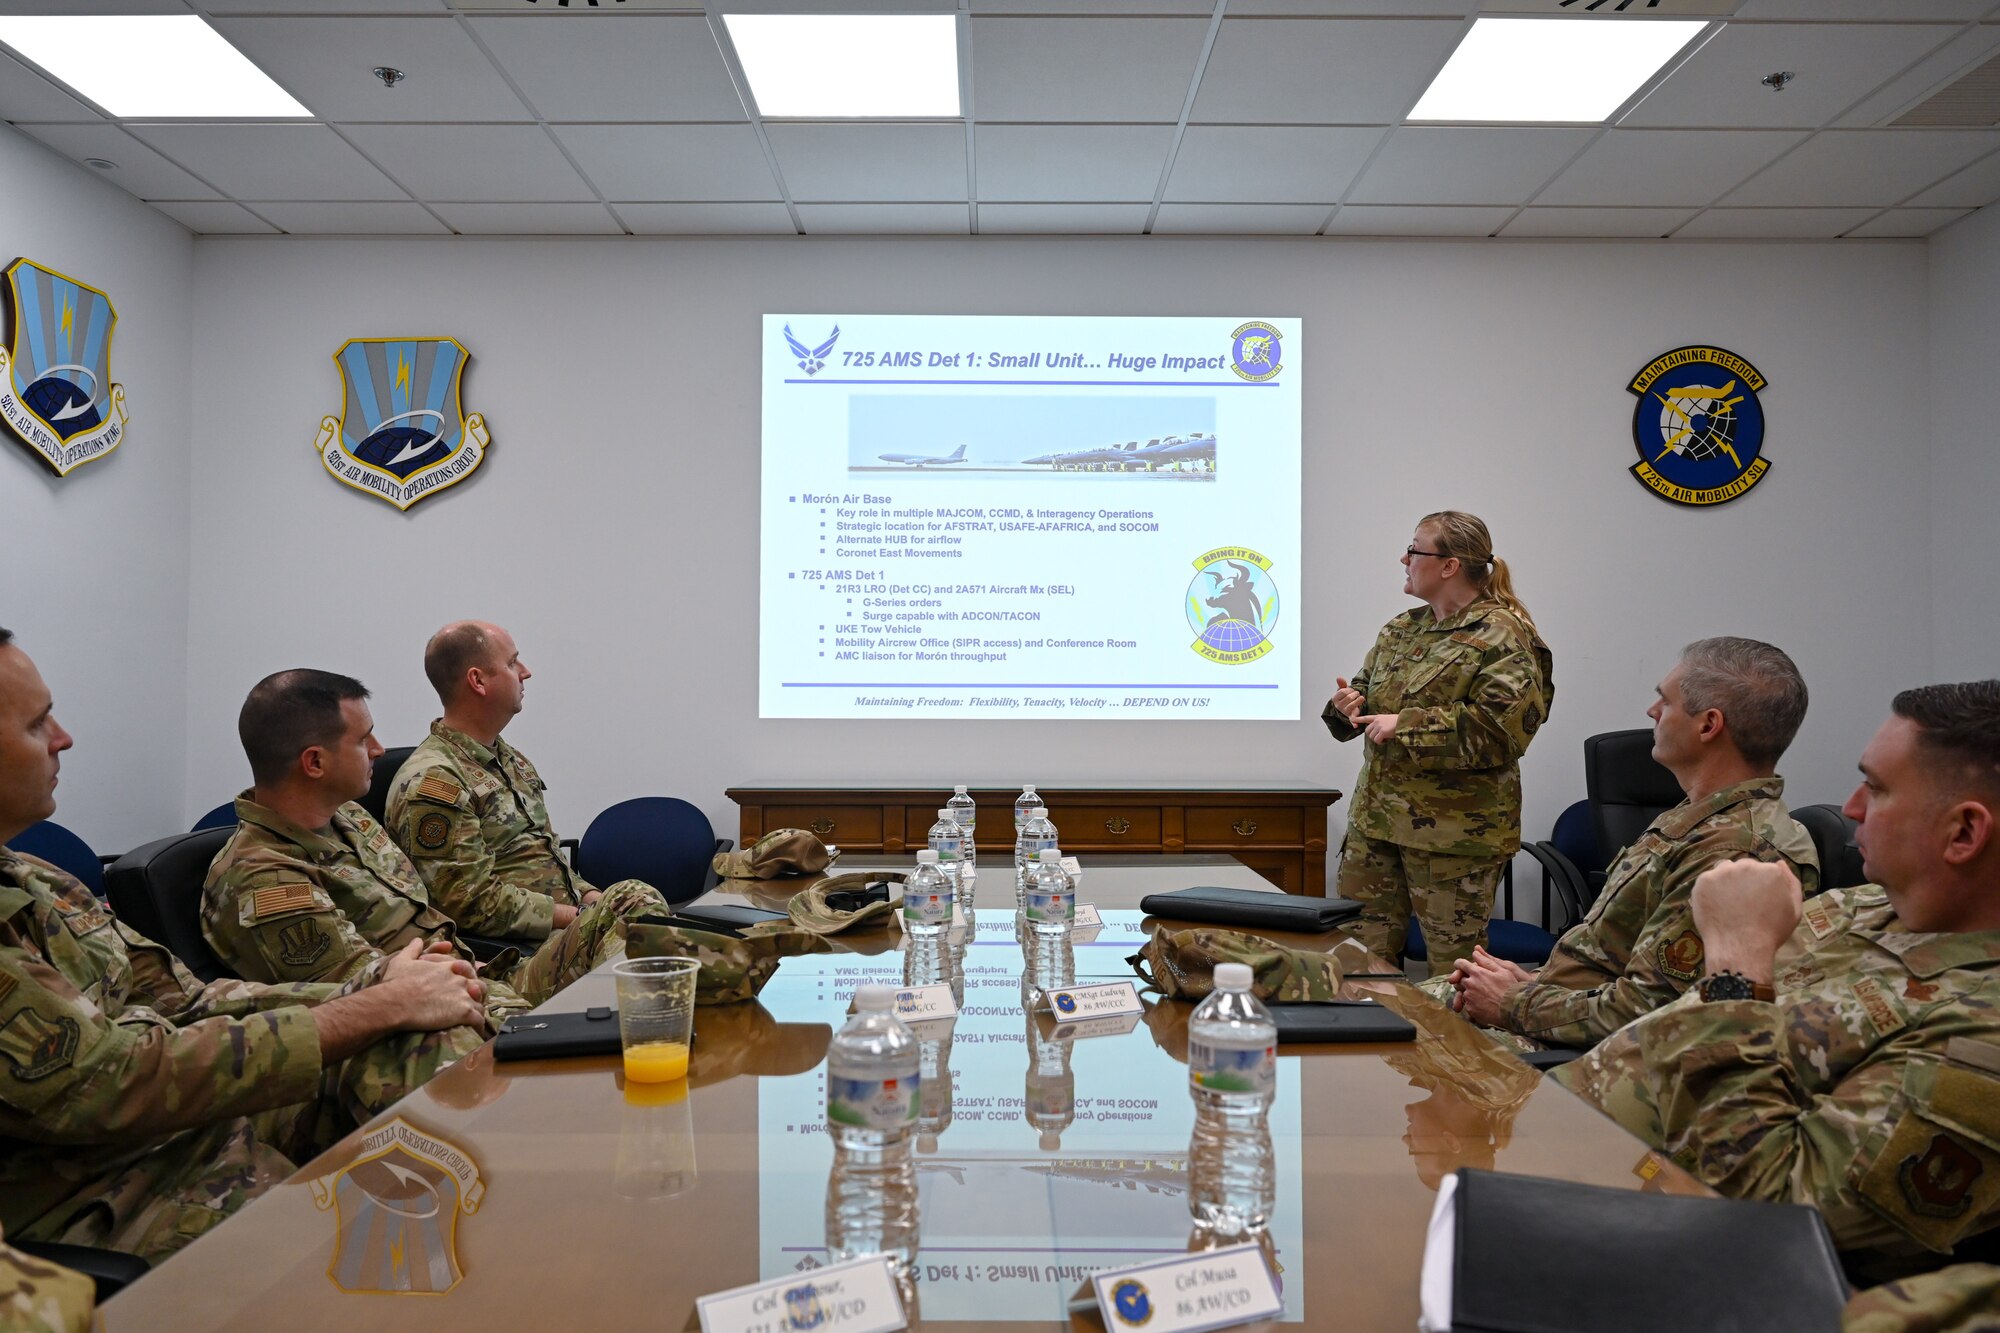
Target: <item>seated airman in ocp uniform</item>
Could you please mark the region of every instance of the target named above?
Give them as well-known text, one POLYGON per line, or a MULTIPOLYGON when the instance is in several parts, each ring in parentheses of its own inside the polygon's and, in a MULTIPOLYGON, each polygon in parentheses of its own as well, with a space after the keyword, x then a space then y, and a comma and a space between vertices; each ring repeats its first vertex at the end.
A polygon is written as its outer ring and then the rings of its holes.
MULTIPOLYGON (((203 895, 203 931, 211 946, 240 976, 267 981, 345 979, 411 939, 447 942, 469 960, 454 923, 431 904, 419 874, 387 834, 355 801, 370 786, 372 763, 383 751, 373 736, 367 689, 351 678, 307 668, 273 674, 251 690, 238 722, 256 785, 236 800, 240 826, 210 867, 203 895)), ((490 985, 489 1007, 496 1019, 542 1001, 623 949, 625 922, 600 906, 592 906, 525 958, 508 949, 482 969, 490 985)))
POLYGON ((543 800, 546 786, 532 763, 499 734, 522 709, 529 672, 510 634, 496 625, 462 620, 441 628, 425 647, 424 669, 445 710, 394 778, 384 815, 391 834, 414 863, 435 907, 471 933, 536 944, 569 927, 581 911, 596 903, 600 913, 623 919, 649 914, 663 906, 659 894, 639 880, 626 880, 601 891, 576 874, 563 858, 543 800))

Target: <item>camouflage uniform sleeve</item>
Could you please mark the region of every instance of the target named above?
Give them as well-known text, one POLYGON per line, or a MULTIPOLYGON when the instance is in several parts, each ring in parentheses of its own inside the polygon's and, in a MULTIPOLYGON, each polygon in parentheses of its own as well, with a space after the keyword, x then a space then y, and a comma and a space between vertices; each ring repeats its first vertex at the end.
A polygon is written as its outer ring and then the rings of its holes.
POLYGON ((246 870, 231 868, 212 874, 201 903, 203 933, 210 945, 237 975, 256 982, 346 982, 365 970, 381 953, 366 941, 324 888, 310 881, 305 871, 287 866, 261 866, 246 870))
POLYGON ((1841 1333, 2000 1333, 2000 1267, 1983 1264, 1962 1264, 1892 1282, 1860 1293, 1845 1308, 1841 1333))
POLYGON ((1399 715, 1396 736, 1419 769, 1493 769, 1518 761, 1547 713, 1540 663, 1530 644, 1515 637, 1482 662, 1464 698, 1442 706, 1405 708, 1399 715))
POLYGON ((551 896, 507 882, 495 874, 495 860, 487 846, 468 791, 436 769, 407 773, 393 793, 386 812, 390 833, 414 863, 433 904, 464 931, 509 939, 543 940, 552 934, 555 902, 551 896))
POLYGON ((91 1327, 95 1293, 94 1281, 83 1274, 25 1254, 11 1247, 0 1243, 0 1327, 16 1333, 83 1333, 91 1327))
MULTIPOLYGON (((1329 731, 1337 741, 1344 742, 1349 741, 1362 734, 1364 729, 1350 725, 1345 715, 1335 708, 1330 700, 1321 717, 1329 731)), ((1363 714, 1367 712, 1366 698, 1377 655, 1380 649, 1380 638, 1370 649, 1361 667, 1349 681, 1350 687, 1361 693, 1364 699, 1363 714)))
MULTIPOLYGON (((177 1027, 147 1010, 134 1011, 125 1022, 114 1021, 45 960, 20 949, 0 951, 0 1136, 43 1143, 133 1143, 268 1109, 306 1101, 315 1097, 322 1071, 317 1032, 309 1008, 294 1001, 239 1016, 207 1016, 177 1027)), ((230 983, 244 990, 243 1001, 260 1006, 274 999, 240 983, 230 983)))

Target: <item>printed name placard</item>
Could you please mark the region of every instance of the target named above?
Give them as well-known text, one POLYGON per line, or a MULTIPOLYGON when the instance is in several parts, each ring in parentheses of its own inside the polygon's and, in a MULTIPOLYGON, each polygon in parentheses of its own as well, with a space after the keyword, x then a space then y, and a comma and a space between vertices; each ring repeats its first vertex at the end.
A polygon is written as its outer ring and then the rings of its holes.
POLYGON ((1051 1032, 1051 1040, 1067 1041, 1098 1037, 1123 1035, 1134 1030, 1143 1016, 1139 1012, 1073 1021, 1065 1020, 1058 1022, 1051 1032))
POLYGON ((902 988, 897 991, 895 1010, 897 1017, 907 1023, 957 1017, 958 1009, 949 984, 935 984, 923 986, 902 988))
POLYGON ((1092 1284, 1106 1328, 1113 1333, 1142 1328, 1148 1333, 1195 1333, 1281 1316, 1284 1303, 1258 1244, 1248 1243, 1153 1263, 1093 1273, 1092 1284))
POLYGON ((813 1329, 821 1333, 890 1333, 908 1326, 887 1256, 874 1255, 724 1291, 697 1299, 697 1311, 703 1333, 779 1333, 793 1329, 813 1329))
POLYGON ((1072 930, 1101 927, 1104 923, 1098 908, 1093 904, 1079 903, 1075 905, 1072 930))
POLYGON ((1043 993, 1039 1006, 1062 1020, 1099 1018, 1144 1012, 1133 982, 1120 981, 1048 990, 1043 993))

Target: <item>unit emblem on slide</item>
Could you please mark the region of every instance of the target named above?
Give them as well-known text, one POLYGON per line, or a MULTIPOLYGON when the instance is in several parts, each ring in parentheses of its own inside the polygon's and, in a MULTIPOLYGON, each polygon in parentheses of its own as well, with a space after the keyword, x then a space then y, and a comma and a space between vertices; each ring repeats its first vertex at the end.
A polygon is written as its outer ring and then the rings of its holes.
POLYGON ((333 356, 342 380, 341 415, 324 417, 314 445, 328 471, 342 482, 406 510, 421 499, 466 479, 482 462, 491 439, 481 414, 463 415, 461 378, 470 353, 453 338, 349 339, 333 356))
POLYGON ((809 376, 815 375, 825 364, 838 339, 840 332, 838 325, 834 326, 831 334, 823 343, 810 349, 793 335, 787 324, 783 330, 783 335, 792 352, 798 358, 797 365, 809 376))
POLYGON ((1247 547, 1226 546, 1206 552, 1193 561, 1197 571, 1185 594, 1184 609, 1196 639, 1190 646, 1193 651, 1217 664, 1238 665, 1254 661, 1273 649, 1270 637, 1279 616, 1279 593, 1270 575, 1271 561, 1247 547))
POLYGON ((1687 505, 1715 505, 1738 497, 1760 481, 1772 464, 1761 454, 1766 423, 1758 393, 1767 385, 1763 376, 1745 359, 1716 347, 1695 345, 1678 348, 1649 361, 1627 387, 1639 399, 1632 429, 1640 461, 1629 470, 1642 484, 1669 501, 1687 505))
POLYGON ((111 452, 123 440, 127 422, 124 386, 110 382, 109 349, 117 315, 106 293, 23 258, 6 269, 11 329, 8 350, 0 352, 0 413, 9 429, 60 475, 111 452))
POLYGON ((443 1294, 453 1289, 464 1277, 456 1251, 457 1218, 477 1213, 486 1192, 476 1164, 452 1143, 428 1133, 398 1116, 364 1136, 356 1151, 356 1159, 333 1174, 308 1181, 317 1209, 334 1211, 338 1237, 327 1275, 344 1292, 387 1294, 443 1294))
POLYGON ((1260 383, 1272 379, 1281 371, 1281 334, 1274 326, 1262 321, 1251 321, 1240 326, 1233 332, 1231 340, 1231 363, 1234 373, 1246 380, 1260 383))

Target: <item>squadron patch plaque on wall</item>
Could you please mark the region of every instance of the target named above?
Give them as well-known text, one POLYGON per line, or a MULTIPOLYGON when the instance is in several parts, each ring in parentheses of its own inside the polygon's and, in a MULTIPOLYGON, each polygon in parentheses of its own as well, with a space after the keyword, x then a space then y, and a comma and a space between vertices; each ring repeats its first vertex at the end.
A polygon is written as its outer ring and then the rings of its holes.
POLYGON ((8 348, 0 356, 0 420, 61 476, 114 450, 125 436, 127 419, 124 387, 110 382, 109 348, 117 316, 106 293, 23 258, 6 269, 11 332, 8 348))
POLYGON ((1772 466, 1762 454, 1766 423, 1758 394, 1767 381, 1746 359, 1719 348, 1698 345, 1678 348, 1650 361, 1627 387, 1638 399, 1632 430, 1640 461, 1630 471, 1644 485, 1672 503, 1706 506, 1726 502, 1750 490, 1772 466))
POLYGON ((341 481, 407 511, 415 502, 463 480, 479 466, 491 439, 481 414, 463 415, 461 378, 470 354, 454 338, 349 339, 333 356, 343 381, 341 415, 324 417, 314 445, 329 472, 341 481))

